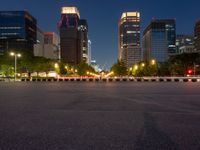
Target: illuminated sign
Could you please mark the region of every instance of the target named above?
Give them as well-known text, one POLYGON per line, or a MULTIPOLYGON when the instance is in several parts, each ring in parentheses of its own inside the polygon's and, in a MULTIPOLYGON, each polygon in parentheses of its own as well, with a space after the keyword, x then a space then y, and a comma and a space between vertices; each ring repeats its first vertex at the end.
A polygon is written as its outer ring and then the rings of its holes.
POLYGON ((64 14, 77 14, 79 17, 80 19, 80 15, 79 10, 75 7, 62 7, 61 9, 61 13, 64 14))
POLYGON ((140 13, 138 12, 125 12, 124 14, 123 12, 121 19, 128 17, 138 17, 139 18, 140 17, 140 13))

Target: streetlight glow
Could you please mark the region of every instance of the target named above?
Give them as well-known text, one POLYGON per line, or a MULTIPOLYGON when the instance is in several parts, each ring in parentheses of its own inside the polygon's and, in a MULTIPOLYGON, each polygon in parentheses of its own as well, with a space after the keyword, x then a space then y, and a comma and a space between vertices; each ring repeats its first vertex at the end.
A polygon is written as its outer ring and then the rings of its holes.
POLYGON ((145 67, 145 63, 142 63, 142 67, 145 67))
POLYGON ((156 60, 153 59, 151 62, 153 66, 154 65, 156 64, 156 60))
POLYGON ((10 55, 13 56, 16 54, 13 52, 11 52, 10 55))
POLYGON ((135 65, 134 68, 136 70, 138 70, 138 65, 135 65))
POLYGON ((14 77, 15 75, 15 80, 16 82, 17 70, 17 58, 19 57, 20 59, 21 55, 20 53, 17 54, 13 52, 11 52, 10 55, 15 57, 15 64, 14 71, 15 69, 14 77))
POLYGON ((54 66, 57 70, 59 67, 58 62, 57 64, 56 62, 54 66))

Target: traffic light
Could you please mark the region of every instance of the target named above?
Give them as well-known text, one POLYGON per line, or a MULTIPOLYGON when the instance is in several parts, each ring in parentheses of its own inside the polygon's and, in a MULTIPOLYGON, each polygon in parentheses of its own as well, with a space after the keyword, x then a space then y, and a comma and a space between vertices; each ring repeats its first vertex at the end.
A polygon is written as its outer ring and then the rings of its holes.
POLYGON ((187 75, 192 75, 193 74, 193 70, 192 69, 188 69, 187 73, 189 74, 187 75))

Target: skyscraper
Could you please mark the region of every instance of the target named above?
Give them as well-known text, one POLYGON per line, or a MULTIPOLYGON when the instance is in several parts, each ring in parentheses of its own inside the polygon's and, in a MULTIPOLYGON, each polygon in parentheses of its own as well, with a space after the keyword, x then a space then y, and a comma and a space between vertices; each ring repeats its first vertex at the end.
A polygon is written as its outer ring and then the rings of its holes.
POLYGON ((176 24, 174 19, 162 19, 160 20, 154 19, 148 26, 144 31, 143 36, 143 44, 144 60, 147 60, 156 59, 157 62, 163 62, 165 61, 170 57, 168 56, 172 55, 176 54, 176 24))
POLYGON ((140 37, 140 13, 138 12, 124 12, 121 17, 121 18, 119 22, 119 33, 118 37, 119 41, 118 44, 119 50, 119 54, 118 59, 122 61, 126 64, 127 67, 131 67, 135 64, 141 61, 141 56, 140 37))
POLYGON ((32 16, 26 11, 0 11, 0 54, 2 54, 7 50, 20 50, 29 52, 32 54, 33 54, 34 44, 36 43, 37 29, 37 23, 36 19, 32 16))
POLYGON ((195 47, 195 51, 198 52, 200 52, 200 20, 196 22, 195 29, 194 34, 195 32, 195 45, 194 43, 195 47))
POLYGON ((80 19, 79 22, 78 30, 79 30, 81 38, 81 45, 82 55, 83 53, 82 59, 84 62, 89 64, 89 52, 88 37, 88 27, 87 20, 83 19, 80 19))
POLYGON ((61 56, 61 60, 66 63, 73 64, 79 64, 82 60, 82 51, 81 46, 82 48, 81 41, 81 35, 78 29, 80 17, 79 10, 75 7, 62 7, 61 10, 61 19, 59 23, 60 39, 61 56))

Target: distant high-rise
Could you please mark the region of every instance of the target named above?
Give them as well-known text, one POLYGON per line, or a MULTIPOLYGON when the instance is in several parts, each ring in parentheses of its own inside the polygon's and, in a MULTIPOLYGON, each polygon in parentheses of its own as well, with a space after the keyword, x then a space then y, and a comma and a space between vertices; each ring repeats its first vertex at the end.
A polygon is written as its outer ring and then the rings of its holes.
POLYGON ((200 52, 200 20, 196 23, 195 28, 195 32, 194 30, 195 34, 195 50, 196 52, 200 52))
POLYGON ((194 51, 194 36, 192 35, 177 35, 176 38, 176 50, 177 48, 176 54, 189 53, 193 53, 194 51))
POLYGON ((37 23, 36 19, 32 16, 26 11, 0 11, 0 54, 3 54, 5 51, 10 50, 20 50, 29 52, 32 54, 33 54, 34 44, 36 43, 37 29, 37 23))
POLYGON ((141 56, 140 37, 140 13, 138 12, 127 12, 123 13, 119 22, 119 36, 118 34, 119 43, 118 41, 119 47, 119 54, 118 59, 122 61, 126 64, 127 67, 131 67, 135 64, 141 61, 141 56))
POLYGON ((81 35, 78 29, 80 17, 79 10, 75 7, 62 7, 61 10, 61 19, 59 23, 60 39, 61 56, 61 60, 66 63, 73 64, 78 64, 82 61, 82 57, 81 40, 81 35))
POLYGON ((80 19, 79 22, 78 30, 79 30, 81 38, 81 43, 82 55, 83 53, 82 59, 84 62, 89 64, 89 52, 88 37, 88 27, 87 20, 83 19, 80 19))
POLYGON ((92 47, 91 49, 92 44, 91 40, 88 40, 88 64, 91 64, 92 59, 91 61, 92 57, 92 47))
POLYGON ((145 60, 157 59, 155 60, 158 62, 164 62, 168 59, 170 55, 175 55, 176 53, 176 24, 174 19, 164 19, 160 20, 154 19, 150 24, 145 30, 143 34, 143 49, 144 55, 143 53, 144 59, 145 60))

